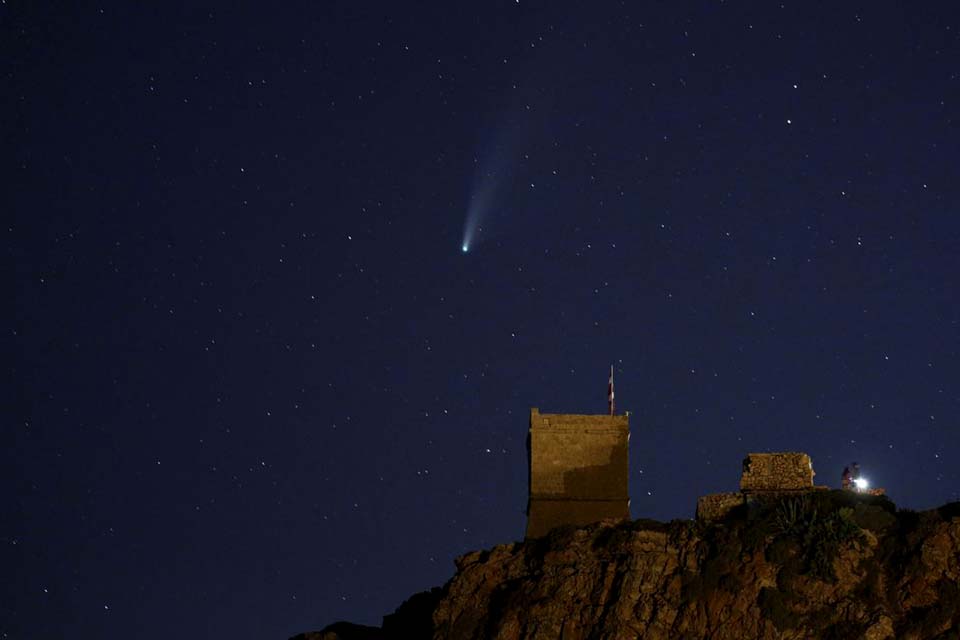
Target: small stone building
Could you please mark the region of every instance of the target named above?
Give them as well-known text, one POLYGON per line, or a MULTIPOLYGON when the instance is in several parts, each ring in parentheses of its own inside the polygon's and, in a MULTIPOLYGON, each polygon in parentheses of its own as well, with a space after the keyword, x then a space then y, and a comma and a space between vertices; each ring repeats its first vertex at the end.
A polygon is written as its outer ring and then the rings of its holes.
POLYGON ((813 478, 815 474, 810 456, 804 453, 794 452, 782 453, 751 453, 744 459, 740 487, 741 492, 767 492, 804 491, 814 489, 813 478))
POLYGON ((528 444, 529 466, 529 492, 526 538, 541 537, 558 525, 584 525, 604 519, 629 519, 628 468, 629 421, 627 416, 561 414, 541 414, 537 408, 531 408, 528 444))
POLYGON ((813 481, 815 474, 810 456, 799 452, 783 452, 779 453, 750 453, 743 461, 739 492, 711 494, 698 498, 696 516, 698 520, 712 520, 720 518, 737 506, 745 504, 752 500, 792 493, 812 491, 826 487, 815 487, 813 481))

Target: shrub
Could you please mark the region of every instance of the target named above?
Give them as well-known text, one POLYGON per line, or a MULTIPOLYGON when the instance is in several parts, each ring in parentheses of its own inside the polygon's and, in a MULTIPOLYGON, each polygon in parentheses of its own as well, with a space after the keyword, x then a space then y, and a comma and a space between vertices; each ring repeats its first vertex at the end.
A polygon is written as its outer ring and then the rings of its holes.
POLYGON ((860 504, 855 507, 853 511, 852 519, 860 528, 870 530, 876 532, 881 532, 895 525, 897 521, 895 515, 880 506, 860 504))
MULTIPOLYGON (((774 510, 772 528, 777 534, 777 540, 794 541, 800 545, 804 572, 818 579, 833 582, 836 578, 832 565, 842 546, 850 542, 862 540, 862 531, 854 520, 854 507, 857 503, 855 494, 853 501, 841 494, 851 492, 823 492, 816 494, 790 497, 782 499, 774 510)), ((787 549, 782 545, 776 550, 771 550, 771 554, 780 554, 783 561, 787 557, 782 555, 787 549)))
POLYGON ((804 545, 806 553, 806 566, 808 573, 819 579, 832 582, 836 580, 832 564, 842 547, 846 544, 853 541, 862 541, 864 535, 852 518, 853 509, 845 507, 823 517, 814 518, 805 532, 804 545))
POLYGON ((808 526, 810 518, 816 516, 816 509, 811 515, 809 501, 806 495, 789 497, 781 500, 776 509, 774 519, 774 531, 780 535, 791 536, 801 536, 808 526))

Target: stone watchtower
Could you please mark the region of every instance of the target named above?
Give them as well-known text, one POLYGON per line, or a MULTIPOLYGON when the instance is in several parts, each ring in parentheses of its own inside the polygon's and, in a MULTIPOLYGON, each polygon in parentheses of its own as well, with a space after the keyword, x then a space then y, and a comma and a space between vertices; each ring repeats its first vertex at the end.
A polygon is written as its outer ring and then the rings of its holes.
POLYGON ((603 415, 541 414, 537 408, 531 408, 528 443, 529 465, 529 490, 527 538, 541 537, 558 525, 583 525, 606 519, 629 519, 628 469, 629 420, 627 416, 603 415))

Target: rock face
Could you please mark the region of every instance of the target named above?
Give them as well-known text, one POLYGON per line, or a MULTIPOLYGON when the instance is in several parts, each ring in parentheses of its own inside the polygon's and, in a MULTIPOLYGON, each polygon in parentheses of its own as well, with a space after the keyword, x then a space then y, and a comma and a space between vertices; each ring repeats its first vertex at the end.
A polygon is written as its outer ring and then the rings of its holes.
POLYGON ((383 638, 486 639, 628 638, 663 639, 804 639, 960 639, 960 502, 926 512, 897 511, 889 500, 838 491, 820 491, 736 508, 719 521, 705 523, 640 521, 601 523, 584 528, 559 528, 542 538, 468 554, 457 559, 457 573, 441 590, 418 595, 384 620, 383 638))

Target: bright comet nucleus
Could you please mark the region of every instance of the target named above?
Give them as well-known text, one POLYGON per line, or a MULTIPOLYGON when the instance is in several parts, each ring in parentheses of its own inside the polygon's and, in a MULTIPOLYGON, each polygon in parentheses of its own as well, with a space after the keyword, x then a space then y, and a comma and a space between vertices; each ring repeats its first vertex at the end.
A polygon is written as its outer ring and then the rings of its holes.
POLYGON ((475 187, 470 197, 465 219, 461 248, 463 253, 469 252, 471 248, 482 240, 484 230, 483 221, 489 212, 498 182, 497 177, 489 173, 479 187, 475 187))

